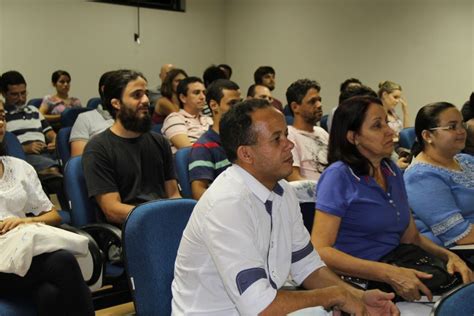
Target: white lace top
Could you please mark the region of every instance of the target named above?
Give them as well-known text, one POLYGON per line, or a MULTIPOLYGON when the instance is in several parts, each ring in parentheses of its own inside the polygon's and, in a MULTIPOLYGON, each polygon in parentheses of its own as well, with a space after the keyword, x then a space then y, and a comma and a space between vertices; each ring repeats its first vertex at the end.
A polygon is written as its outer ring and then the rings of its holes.
POLYGON ((51 210, 53 205, 44 192, 37 175, 33 167, 23 160, 7 156, 0 156, 0 161, 4 167, 4 173, 0 180, 0 220, 9 217, 25 217, 25 214, 32 213, 35 215, 51 210))

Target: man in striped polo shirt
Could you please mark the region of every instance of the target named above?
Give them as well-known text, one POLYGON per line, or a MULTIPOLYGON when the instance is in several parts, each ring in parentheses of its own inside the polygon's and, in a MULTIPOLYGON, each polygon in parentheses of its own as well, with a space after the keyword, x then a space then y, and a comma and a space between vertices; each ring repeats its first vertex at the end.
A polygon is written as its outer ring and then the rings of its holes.
POLYGON ((26 104, 27 92, 26 88, 27 84, 22 74, 16 71, 8 71, 3 74, 0 79, 0 89, 5 101, 5 105, 7 126, 7 130, 16 135, 19 140, 26 155, 26 160, 35 168, 39 175, 60 175, 55 150, 55 144, 56 134, 49 124, 35 106, 26 104))
POLYGON ((207 90, 206 99, 207 103, 212 110, 213 118, 213 126, 194 143, 190 154, 189 167, 189 177, 191 184, 193 198, 198 200, 217 176, 227 168, 231 164, 228 159, 221 145, 219 133, 219 123, 223 114, 227 112, 230 108, 241 100, 239 86, 235 83, 226 79, 218 79, 210 84, 207 90))

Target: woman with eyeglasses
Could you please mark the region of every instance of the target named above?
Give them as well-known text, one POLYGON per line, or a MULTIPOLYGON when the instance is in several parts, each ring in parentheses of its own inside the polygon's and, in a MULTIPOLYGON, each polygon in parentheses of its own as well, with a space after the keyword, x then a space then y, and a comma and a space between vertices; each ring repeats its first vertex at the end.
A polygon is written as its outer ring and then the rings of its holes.
POLYGON ((404 177, 410 206, 414 213, 419 231, 440 245, 448 246, 474 243, 474 157, 460 152, 465 148, 466 136, 466 125, 460 112, 453 104, 442 102, 426 105, 419 110, 415 122, 415 130, 417 141, 412 149, 415 159, 405 173, 404 177))

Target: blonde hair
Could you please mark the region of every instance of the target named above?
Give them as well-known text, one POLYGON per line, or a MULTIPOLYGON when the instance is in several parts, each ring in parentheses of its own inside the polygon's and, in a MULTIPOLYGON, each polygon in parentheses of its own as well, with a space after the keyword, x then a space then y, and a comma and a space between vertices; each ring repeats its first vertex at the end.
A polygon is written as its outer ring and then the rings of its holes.
POLYGON ((392 93, 393 91, 398 90, 402 91, 402 87, 398 84, 394 82, 386 80, 387 81, 381 81, 378 86, 379 88, 378 93, 377 93, 380 99, 382 96, 383 92, 385 92, 388 94, 392 93))

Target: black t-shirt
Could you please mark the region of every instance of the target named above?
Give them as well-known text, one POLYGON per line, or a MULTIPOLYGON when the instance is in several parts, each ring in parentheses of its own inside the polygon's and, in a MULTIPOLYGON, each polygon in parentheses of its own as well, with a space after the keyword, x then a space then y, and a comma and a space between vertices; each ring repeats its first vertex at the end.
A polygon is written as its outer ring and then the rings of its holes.
POLYGON ((153 200, 167 198, 164 183, 168 180, 176 179, 170 145, 163 136, 154 132, 149 132, 132 139, 119 137, 108 129, 102 133, 92 138, 87 144, 82 157, 83 169, 89 197, 112 192, 118 192, 123 203, 134 205, 153 200))

